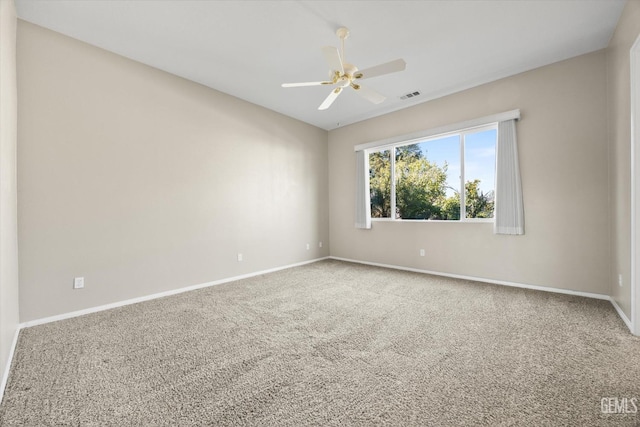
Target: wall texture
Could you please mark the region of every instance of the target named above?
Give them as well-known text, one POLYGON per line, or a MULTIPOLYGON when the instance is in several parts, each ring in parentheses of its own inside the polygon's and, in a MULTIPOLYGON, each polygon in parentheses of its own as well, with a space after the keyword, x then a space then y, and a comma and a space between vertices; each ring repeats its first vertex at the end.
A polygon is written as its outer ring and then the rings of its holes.
POLYGON ((606 104, 606 64, 604 51, 598 51, 504 79, 394 113, 332 131, 329 135, 329 175, 331 250, 333 256, 489 279, 604 294, 609 292, 609 231, 606 104), (524 236, 493 235, 491 223, 374 222, 372 230, 354 229, 354 184, 355 164, 354 145, 437 127, 510 110, 521 108, 522 119, 517 126, 525 212, 526 232, 524 236), (419 248, 426 249, 426 257, 419 257, 419 248))
POLYGON ((16 75, 16 14, 13 0, 0 0, 0 379, 4 376, 7 362, 15 332, 18 326, 18 273, 16 169, 17 112, 16 75))
MULTIPOLYGON (((490 279, 613 295, 626 314, 630 315, 629 188, 629 49, 640 32, 640 2, 629 1, 608 49, 534 70, 327 133, 300 122, 33 25, 18 21, 19 165, 20 321, 25 321, 326 256, 334 256, 490 279), (353 228, 354 145, 515 109, 523 111, 518 133, 525 202, 526 232, 525 236, 496 236, 488 223, 409 223, 375 222, 372 231, 353 228), (72 279, 84 275, 87 288, 73 291, 72 279), (617 287, 617 274, 623 274, 623 287, 617 287), (237 252, 244 253, 244 262, 236 262, 237 252)), ((17 287, 3 286, 0 304, 17 297, 17 287)), ((0 317, 3 335, 6 316, 18 316, 15 309, 0 317)))
POLYGON ((640 33, 640 1, 628 1, 607 50, 607 75, 609 138, 610 143, 609 154, 611 222, 611 268, 608 280, 610 293, 627 316, 631 319, 631 248, 631 218, 630 214, 631 192, 630 151, 631 145, 630 100, 630 50, 640 33), (622 288, 618 284, 618 274, 622 275, 623 281, 622 288))
POLYGON ((268 110, 124 58, 26 22, 18 21, 18 76, 19 111, 18 190, 20 262, 20 316, 21 322, 327 256, 328 244, 327 132, 268 110), (85 290, 72 290, 72 283, 75 276, 85 276, 85 290), (237 253, 244 254, 244 262, 237 262, 237 253))

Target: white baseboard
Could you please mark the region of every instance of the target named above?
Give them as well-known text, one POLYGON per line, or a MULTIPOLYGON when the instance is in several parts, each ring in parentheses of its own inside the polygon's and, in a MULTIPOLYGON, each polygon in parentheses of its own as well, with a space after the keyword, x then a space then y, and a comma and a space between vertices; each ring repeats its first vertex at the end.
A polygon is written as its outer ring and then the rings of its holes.
POLYGON ((2 401, 15 351, 20 330, 29 327, 71 318, 137 303, 163 297, 222 284, 273 272, 300 266, 328 259, 330 257, 324 257, 311 260, 264 270, 205 283, 149 295, 85 309, 62 314, 20 323, 15 332, 6 366, 0 384, 0 402, 2 401))
POLYGON ((21 329, 65 319, 71 318, 154 299, 239 280, 321 261, 326 259, 330 259, 394 269, 474 281, 523 288, 585 297, 610 301, 628 328, 633 334, 633 328, 631 322, 624 313, 614 299, 607 295, 525 284, 453 274, 364 261, 331 256, 316 259, 288 265, 205 283, 149 295, 63 314, 34 320, 19 324, 15 332, 6 366, 0 384, 0 403, 5 391, 18 338, 21 329))
POLYGON ((328 259, 330 257, 324 257, 311 260, 259 271, 200 284, 157 293, 98 306, 71 312, 25 322, 20 324, 20 328, 25 328, 71 318, 137 303, 182 293, 235 281, 300 266, 328 259))
POLYGON ((356 260, 338 257, 330 256, 330 259, 375 266, 399 270, 428 274, 459 279, 488 283, 521 288, 557 293, 579 296, 603 300, 611 300, 609 295, 577 291, 559 288, 541 286, 505 281, 468 276, 413 268, 379 263, 356 260))
POLYGON ((632 322, 629 319, 617 303, 613 297, 609 297, 609 299, 612 304, 616 310, 618 314, 629 329, 632 334, 634 333, 634 330, 632 322))
POLYGON ((7 383, 14 354, 19 334, 21 328, 19 324, 14 334, 7 361, 2 377, 0 384, 0 404, 2 401, 4 393, 7 383))
POLYGON ((254 272, 200 284, 144 296, 140 297, 84 309, 28 321, 19 324, 14 336, 11 344, 11 348, 0 386, 0 403, 2 400, 9 376, 11 365, 21 329, 80 316, 123 306, 151 300, 181 293, 223 284, 261 275, 304 265, 328 259, 330 257, 323 257, 310 260, 254 272))
POLYGON ((609 301, 615 309, 632 334, 634 334, 634 329, 632 323, 625 314, 614 299, 609 295, 570 290, 559 288, 548 287, 511 282, 468 276, 432 271, 412 268, 385 264, 356 260, 331 256, 328 258, 337 260, 381 267, 407 271, 429 274, 460 279, 469 280, 500 285, 530 289, 548 292, 573 295, 609 301))

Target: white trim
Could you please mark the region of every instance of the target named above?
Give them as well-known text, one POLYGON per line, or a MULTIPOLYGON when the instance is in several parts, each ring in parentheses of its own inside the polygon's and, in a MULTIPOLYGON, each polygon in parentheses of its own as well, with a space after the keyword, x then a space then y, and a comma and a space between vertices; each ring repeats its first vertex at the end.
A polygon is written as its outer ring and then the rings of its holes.
MULTIPOLYGON (((390 215, 389 219, 392 221, 397 221, 397 192, 396 185, 397 187, 396 176, 396 154, 395 149, 389 149, 390 157, 390 215)), ((366 190, 370 192, 370 188, 366 190)), ((365 150, 365 156, 367 153, 365 150)))
POLYGON ((80 316, 86 314, 102 311, 135 303, 154 299, 221 284, 304 265, 313 263, 327 259, 331 259, 348 262, 414 272, 488 283, 572 295, 610 301, 628 328, 632 331, 632 324, 612 297, 607 295, 583 292, 503 281, 425 270, 364 261, 332 256, 325 257, 248 274, 178 289, 123 301, 64 314, 21 323, 15 331, 4 373, 0 385, 0 404, 7 384, 20 330, 24 328, 80 316))
POLYGON ((400 143, 409 143, 431 137, 440 136, 448 133, 464 131, 477 127, 485 126, 490 124, 513 119, 520 120, 520 109, 509 111, 456 123, 442 126, 431 129, 371 142, 357 145, 354 147, 354 151, 374 149, 380 149, 400 143))
POLYGON ((246 274, 177 289, 126 300, 118 302, 62 314, 20 323, 16 329, 11 346, 6 366, 0 384, 0 403, 1 403, 7 383, 20 331, 24 328, 35 326, 106 310, 155 299, 222 284, 253 277, 264 274, 271 273, 320 261, 331 258, 329 256, 315 259, 246 274))
POLYGON ((493 217, 489 218, 467 218, 456 220, 443 220, 421 219, 408 219, 376 218, 372 218, 372 222, 382 222, 405 223, 451 223, 458 224, 462 223, 473 224, 486 223, 493 224, 495 221, 493 217))
POLYGON ((475 277, 427 270, 372 262, 330 256, 331 259, 342 261, 362 264, 386 268, 427 274, 453 278, 480 282, 508 286, 542 291, 556 293, 572 295, 602 300, 611 300, 610 296, 605 294, 601 294, 570 290, 566 289, 527 284, 475 277))
POLYGON ((640 278, 637 274, 640 270, 640 238, 637 233, 640 210, 636 207, 640 200, 638 192, 640 188, 640 150, 636 150, 635 146, 640 143, 640 110, 640 82, 636 76, 640 71, 640 35, 630 50, 630 85, 631 115, 630 120, 631 130, 630 147, 631 203, 631 243, 630 254, 631 258, 630 289, 631 331, 636 335, 640 335, 640 278))
POLYGON ((609 299, 612 304, 620 317, 626 325, 632 334, 633 334, 633 330, 632 323, 622 310, 617 303, 614 298, 610 297, 609 299))
POLYGON ((20 324, 19 328, 25 328, 71 318, 115 308, 155 299, 222 284, 253 277, 264 274, 271 273, 328 259, 330 257, 325 257, 274 268, 259 271, 200 284, 162 292, 112 303, 80 310, 28 321, 20 324))
POLYGON ((14 334, 7 361, 0 385, 0 404, 3 398, 5 389, 7 384, 11 366, 12 364, 13 358, 17 343, 19 333, 22 328, 19 325, 14 334))
POLYGON ((453 278, 480 282, 507 286, 535 290, 554 293, 571 295, 601 300, 609 301, 615 309, 632 334, 634 333, 633 324, 625 314, 614 299, 610 295, 570 290, 566 289, 527 284, 468 276, 413 268, 386 264, 358 260, 332 256, 329 256, 330 259, 380 267, 393 269, 434 275, 453 278))
MULTIPOLYGON (((463 221, 467 219, 466 214, 466 191, 465 182, 466 178, 465 173, 465 162, 466 140, 467 132, 461 132, 458 139, 460 158, 460 164, 459 189, 460 187, 459 196, 459 221, 463 221)), ((494 171, 494 179, 493 188, 495 191, 495 168, 494 171)), ((497 142, 497 128, 496 130, 496 144, 497 142)), ((495 149, 498 147, 494 145, 495 149)))

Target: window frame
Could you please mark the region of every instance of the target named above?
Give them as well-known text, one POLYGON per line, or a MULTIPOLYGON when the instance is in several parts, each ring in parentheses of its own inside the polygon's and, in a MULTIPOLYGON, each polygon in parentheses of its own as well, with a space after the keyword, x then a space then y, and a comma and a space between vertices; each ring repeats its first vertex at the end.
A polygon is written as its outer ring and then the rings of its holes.
MULTIPOLYGON (((383 152, 390 149, 390 178, 391 182, 390 197, 390 205, 391 217, 387 218, 371 218, 371 221, 380 222, 410 222, 433 223, 495 223, 495 214, 490 218, 466 218, 465 187, 465 137, 468 135, 491 130, 495 130, 496 134, 496 147, 498 142, 498 121, 495 122, 486 123, 446 132, 421 138, 413 138, 365 149, 364 152, 368 159, 372 153, 383 152), (396 159, 396 148, 414 144, 419 144, 446 138, 459 135, 460 169, 460 219, 456 220, 405 219, 401 218, 395 218, 396 206, 397 206, 396 193, 395 165, 396 159)), ((494 161, 494 183, 493 185, 495 193, 495 171, 496 165, 494 161)))

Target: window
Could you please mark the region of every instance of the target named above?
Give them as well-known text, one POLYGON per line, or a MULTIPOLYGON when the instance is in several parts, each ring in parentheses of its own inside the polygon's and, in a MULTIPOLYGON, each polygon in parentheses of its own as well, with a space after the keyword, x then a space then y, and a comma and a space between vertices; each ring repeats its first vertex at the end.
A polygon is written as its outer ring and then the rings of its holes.
POLYGON ((497 125, 490 125, 416 141, 398 143, 379 149, 373 149, 368 152, 369 160, 371 217, 399 220, 484 220, 493 218, 494 208, 495 172, 495 156, 497 133, 497 125))

